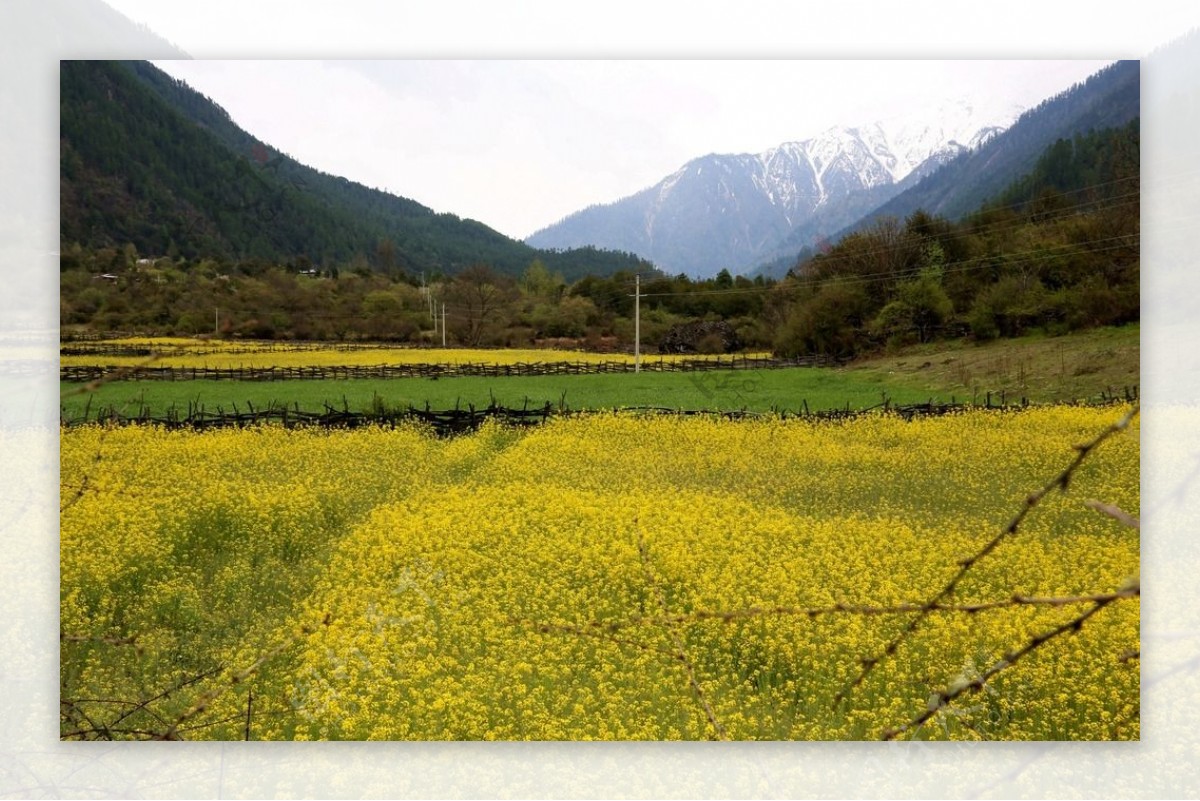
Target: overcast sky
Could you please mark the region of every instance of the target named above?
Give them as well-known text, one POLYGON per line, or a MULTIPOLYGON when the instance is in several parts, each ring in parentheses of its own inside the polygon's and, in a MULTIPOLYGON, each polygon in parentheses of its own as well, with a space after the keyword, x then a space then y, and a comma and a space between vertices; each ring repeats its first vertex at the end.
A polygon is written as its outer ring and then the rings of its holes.
POLYGON ((1103 67, 1106 61, 699 61, 545 60, 156 61, 157 65, 221 104, 242 128, 307 165, 419 201, 436 210, 476 219, 512 237, 522 238, 588 205, 616 200, 653 184, 693 158, 710 153, 759 152, 784 142, 805 139, 833 125, 863 124, 960 98, 989 109, 1033 105, 1103 67))

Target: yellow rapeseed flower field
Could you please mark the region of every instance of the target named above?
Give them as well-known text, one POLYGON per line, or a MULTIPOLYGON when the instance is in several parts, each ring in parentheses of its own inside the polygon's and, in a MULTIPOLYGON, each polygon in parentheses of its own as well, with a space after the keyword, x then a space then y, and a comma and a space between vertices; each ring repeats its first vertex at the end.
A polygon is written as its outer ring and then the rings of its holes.
POLYGON ((930 600, 1077 452, 1127 410, 1056 407, 1011 413, 977 411, 908 422, 884 414, 835 423, 596 414, 562 418, 525 432, 489 425, 474 435, 444 440, 411 428, 332 431, 264 427, 203 433, 88 426, 62 430, 62 737, 178 737, 190 739, 869 739, 933 711, 901 736, 920 739, 1135 739, 1139 737, 1138 598, 1122 596, 1059 637, 1037 640, 1095 606, 1093 602, 1014 604, 1012 597, 1066 599, 1112 593, 1138 574, 1138 531, 1084 503, 1093 498, 1137 515, 1139 446, 1137 421, 1087 455, 1065 492, 1051 492, 999 545, 967 571, 942 609, 930 613, 886 655, 885 648, 915 617, 908 606, 930 600), (1033 642, 1035 646, 1008 668, 998 663, 1033 642), (946 705, 937 698, 975 683, 946 705), (865 659, 878 661, 856 684, 865 659))
MULTIPOLYGON (((127 338, 74 345, 75 349, 93 352, 61 355, 62 366, 131 367, 149 362, 156 367, 227 369, 295 368, 302 367, 369 367, 423 364, 461 365, 504 365, 566 362, 587 364, 610 363, 633 363, 635 354, 545 349, 494 349, 394 347, 363 343, 339 345, 260 341, 174 338, 127 338), (152 355, 120 353, 115 349, 147 351, 152 355)), ((730 355, 664 355, 643 353, 643 363, 685 360, 731 360, 730 355)), ((746 354, 753 357, 768 357, 766 353, 746 354)))

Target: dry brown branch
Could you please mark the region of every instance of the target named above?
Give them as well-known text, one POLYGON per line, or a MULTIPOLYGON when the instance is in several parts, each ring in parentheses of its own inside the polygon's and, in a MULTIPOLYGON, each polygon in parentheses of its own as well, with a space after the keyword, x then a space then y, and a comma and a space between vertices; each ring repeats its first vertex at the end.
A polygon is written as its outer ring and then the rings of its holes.
POLYGON ((60 515, 80 501, 91 487, 92 470, 96 470, 103 458, 103 451, 104 439, 109 431, 103 431, 97 441, 97 449, 88 472, 83 477, 79 484, 75 486, 75 491, 69 499, 60 505, 60 515))
MULTIPOLYGON (((78 728, 60 735, 62 739, 74 738, 113 739, 114 734, 126 735, 140 733, 132 729, 122 728, 120 724, 138 712, 144 712, 167 728, 171 725, 150 708, 151 704, 167 698, 175 692, 209 678, 220 671, 219 667, 183 679, 155 695, 135 702, 116 699, 65 699, 60 701, 60 706, 71 712, 78 713, 88 723, 88 728, 78 728), (96 723, 83 709, 82 704, 102 704, 128 707, 128 709, 107 723, 96 723)), ((160 736, 163 730, 158 730, 160 736)))
POLYGON ((230 673, 228 681, 224 681, 202 694, 197 701, 174 720, 165 731, 160 733, 155 739, 168 740, 181 740, 180 732, 199 727, 194 725, 186 727, 183 724, 205 712, 213 702, 225 692, 241 683, 253 675, 267 662, 275 657, 301 637, 311 634, 317 629, 310 626, 303 626, 289 637, 261 655, 246 668, 230 673))
MULTIPOLYGON (((60 515, 81 500, 91 486, 92 473, 102 461, 104 438, 110 433, 106 430, 100 434, 97 444, 97 451, 93 459, 90 471, 84 475, 71 498, 60 505, 60 515)), ((102 378, 89 383, 78 389, 64 394, 63 397, 91 392, 98 388, 109 380, 117 380, 118 376, 122 371, 118 371, 110 378, 102 378)), ((159 358, 156 353, 142 364, 147 364, 159 358)), ((91 398, 88 398, 88 407, 90 408, 91 398)), ((87 413, 85 408, 84 416, 86 419, 87 413)), ((129 404, 122 405, 122 410, 129 404)))
POLYGON ((656 595, 665 621, 665 628, 672 641, 675 651, 675 657, 683 667, 688 678, 689 685, 718 739, 725 740, 729 739, 724 728, 717 719, 713 710, 697 680, 694 667, 686 652, 683 641, 676 626, 670 622, 670 616, 665 594, 661 586, 654 578, 645 541, 639 525, 637 527, 639 557, 647 584, 656 595))
POLYGON ((1084 505, 1088 507, 1096 510, 1113 518, 1125 526, 1140 530, 1140 523, 1139 519, 1132 516, 1115 505, 1106 503, 1093 499, 1084 500, 1084 505))
POLYGON ((93 392, 109 382, 123 380, 137 371, 152 364, 162 358, 162 354, 154 353, 147 358, 135 364, 110 371, 76 389, 62 394, 65 397, 84 394, 93 392))
MULTIPOLYGON (((77 724, 80 718, 87 723, 89 729, 79 729, 62 736, 64 738, 82 736, 88 732, 103 733, 107 735, 108 731, 106 727, 94 721, 90 715, 74 701, 68 700, 60 700, 60 719, 64 719, 77 724)), ((110 735, 105 739, 111 739, 110 735)))
POLYGON ((776 616, 814 618, 827 615, 844 614, 867 616, 878 616, 936 612, 972 614, 985 611, 1020 606, 1041 606, 1058 607, 1115 599, 1123 596, 1120 592, 1084 595, 1039 597, 1017 594, 1005 599, 972 603, 950 604, 940 603, 932 605, 912 602, 888 606, 837 604, 819 607, 750 607, 733 610, 697 610, 689 613, 666 616, 634 616, 624 620, 604 621, 599 620, 572 627, 573 632, 596 637, 597 632, 609 633, 632 627, 650 625, 670 625, 712 620, 730 623, 751 618, 776 616))
POLYGON ((1018 649, 1007 653, 998 661, 971 681, 959 680, 932 696, 926 710, 906 723, 881 732, 880 739, 891 740, 908 731, 919 727, 964 693, 980 691, 992 677, 1016 664, 1021 659, 1048 642, 1064 634, 1072 634, 1081 630, 1085 622, 1106 606, 1118 600, 1140 596, 1140 583, 1136 579, 1117 591, 1093 602, 1091 606, 1075 617, 1049 630, 1034 636, 1018 649))
POLYGON ((855 689, 861 684, 878 664, 893 655, 900 646, 931 613, 948 597, 953 594, 959 583, 970 569, 993 551, 1007 538, 1016 533, 1026 516, 1055 488, 1066 491, 1075 472, 1087 457, 1107 439, 1125 430, 1138 413, 1139 407, 1135 405, 1128 413, 1105 429, 1089 442, 1075 446, 1076 456, 1068 466, 1041 488, 1028 496, 1020 509, 1004 528, 975 553, 959 562, 959 568, 954 575, 922 608, 897 635, 892 638, 878 655, 861 659, 861 670, 845 689, 838 692, 832 705, 837 706, 855 689))

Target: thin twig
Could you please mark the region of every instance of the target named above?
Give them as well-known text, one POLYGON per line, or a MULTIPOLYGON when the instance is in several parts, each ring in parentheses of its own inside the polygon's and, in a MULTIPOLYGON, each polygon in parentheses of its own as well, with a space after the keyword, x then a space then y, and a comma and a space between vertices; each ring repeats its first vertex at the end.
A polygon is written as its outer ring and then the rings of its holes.
POLYGON ((1016 533, 1028 513, 1038 505, 1044 497, 1056 488, 1065 492, 1075 472, 1085 459, 1104 441, 1126 429, 1140 410, 1136 405, 1119 420, 1106 428, 1090 442, 1075 446, 1077 454, 1068 466, 1041 488, 1028 496, 1021 508, 1005 527, 974 554, 960 561, 958 571, 923 607, 919 612, 896 636, 892 638, 877 656, 862 658, 860 671, 847 687, 837 693, 832 706, 838 706, 850 692, 860 686, 877 665, 894 654, 899 647, 932 612, 948 597, 953 593, 966 573, 982 559, 989 555, 1004 539, 1016 533))
POLYGON ((1096 510, 1113 518, 1125 526, 1140 530, 1140 523, 1139 519, 1122 510, 1115 505, 1106 503, 1093 499, 1088 499, 1084 501, 1084 505, 1088 507, 1096 510))
POLYGON ((174 685, 141 702, 134 708, 119 716, 111 725, 116 725, 140 709, 144 709, 165 725, 169 725, 160 717, 148 709, 149 704, 165 699, 175 692, 204 680, 220 672, 221 667, 219 666, 186 678, 178 682, 174 685))
POLYGON ((1140 596, 1140 583, 1135 581, 1128 586, 1092 603, 1090 607, 1075 617, 1049 630, 1034 636, 1019 649, 1008 653, 976 678, 968 682, 957 682, 932 696, 926 710, 905 724, 882 731, 880 739, 891 740, 907 731, 920 726, 964 693, 980 691, 990 679, 1002 671, 1011 667, 1028 654, 1061 635, 1080 631, 1086 621, 1106 606, 1118 600, 1140 596))
POLYGON ((60 738, 64 739, 91 734, 101 734, 103 739, 113 740, 113 734, 140 733, 135 730, 120 728, 120 723, 142 710, 161 724, 166 730, 171 725, 149 706, 155 702, 166 698, 183 688, 199 682, 219 672, 219 667, 186 678, 150 697, 135 702, 119 699, 65 699, 60 701, 60 706, 64 706, 82 715, 91 728, 87 729, 78 729, 61 734, 60 738), (106 724, 97 723, 83 709, 82 704, 103 704, 130 707, 106 724))
POLYGON ((840 614, 867 616, 878 616, 936 612, 953 612, 971 614, 990 610, 1020 606, 1042 606, 1059 607, 1124 597, 1120 592, 1084 595, 1043 597, 1017 594, 1005 599, 973 603, 951 604, 941 603, 933 604, 909 602, 890 606, 857 605, 840 603, 821 607, 750 607, 732 610, 697 610, 689 613, 666 616, 634 616, 623 620, 595 621, 574 628, 580 633, 613 632, 627 628, 649 625, 670 625, 712 620, 727 622, 770 616, 815 618, 821 616, 840 614))
POLYGON ((656 595, 665 621, 665 627, 675 648, 674 658, 679 661, 684 668, 688 678, 689 684, 709 723, 715 731, 718 740, 729 740, 725 730, 719 722, 696 677, 694 666, 688 657, 682 640, 675 625, 670 622, 670 615, 665 594, 661 586, 654 578, 645 541, 639 524, 637 528, 639 558, 647 584, 656 595))
MULTIPOLYGON (((70 700, 60 701, 60 708, 65 706, 72 712, 83 718, 85 722, 91 726, 91 731, 108 733, 108 729, 101 724, 97 724, 77 703, 70 700)), ((78 723, 76 719, 71 722, 78 723)), ((106 738, 111 740, 111 737, 106 738)))
POLYGON ((244 740, 249 742, 251 734, 252 709, 253 699, 253 693, 252 688, 248 691, 247 703, 247 707, 245 719, 244 740))
POLYGON ((304 626, 295 634, 261 655, 247 667, 231 674, 228 682, 223 682, 206 692, 188 709, 183 712, 157 739, 170 740, 178 740, 180 731, 195 727, 183 727, 183 724, 206 711, 214 700, 228 690, 244 681, 258 671, 264 664, 290 646, 301 636, 311 634, 315 629, 309 626, 304 626))
POLYGON ((125 728, 115 728, 105 727, 100 729, 80 729, 71 731, 64 734, 60 735, 60 739, 78 738, 85 738, 89 735, 94 734, 101 733, 105 735, 102 739, 109 740, 113 739, 112 734, 131 735, 141 736, 145 739, 159 739, 159 733, 152 730, 125 728))
POLYGON ((144 360, 132 365, 125 366, 103 374, 98 378, 85 384, 77 389, 64 393, 61 397, 68 397, 93 392, 109 382, 123 380, 128 376, 162 358, 162 354, 154 353, 144 360))

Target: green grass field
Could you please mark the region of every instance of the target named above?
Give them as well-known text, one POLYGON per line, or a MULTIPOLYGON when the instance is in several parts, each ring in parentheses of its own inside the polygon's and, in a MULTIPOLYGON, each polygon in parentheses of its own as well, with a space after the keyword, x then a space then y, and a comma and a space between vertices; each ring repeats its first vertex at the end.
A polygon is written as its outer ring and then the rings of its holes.
POLYGON ((358 411, 370 408, 377 398, 389 407, 429 404, 433 409, 487 405, 493 400, 509 407, 553 405, 575 409, 659 406, 674 408, 767 411, 773 408, 793 410, 841 407, 863 408, 881 402, 884 392, 896 403, 926 401, 930 395, 906 382, 843 371, 809 368, 796 369, 489 378, 475 377, 427 379, 294 380, 258 382, 196 380, 180 382, 134 381, 105 383, 92 393, 79 393, 80 384, 62 384, 62 414, 69 420, 82 415, 91 395, 91 411, 114 407, 126 414, 134 414, 143 404, 156 415, 173 406, 185 412, 190 404, 202 404, 209 410, 268 406, 271 402, 308 411, 320 410, 325 403, 358 411))
POLYGON ((1130 325, 1092 329, 1057 337, 1033 336, 987 343, 944 342, 911 347, 894 354, 861 360, 849 368, 861 377, 873 377, 885 382, 895 381, 930 394, 956 393, 961 397, 974 393, 1005 392, 1011 397, 1024 395, 1037 402, 1069 401, 1091 397, 1103 391, 1118 391, 1140 385, 1140 325, 1130 325))
POLYGON ((77 419, 86 409, 115 408, 123 414, 135 414, 144 406, 155 416, 173 407, 183 412, 196 403, 211 411, 284 404, 307 411, 319 411, 326 404, 355 411, 370 409, 377 399, 389 407, 426 406, 438 409, 487 405, 493 401, 511 407, 563 404, 570 409, 651 406, 676 408, 762 411, 870 407, 886 396, 894 403, 961 400, 982 402, 989 392, 1015 403, 1025 396, 1033 403, 1080 399, 1138 384, 1139 327, 1135 325, 1089 331, 1056 338, 1027 338, 977 345, 950 343, 918 347, 834 369, 825 368, 487 378, 244 381, 113 381, 88 392, 72 382, 61 384, 61 409, 64 419, 77 419))

